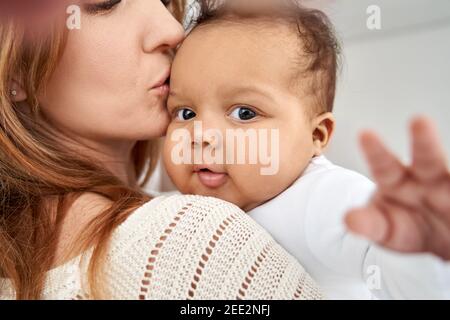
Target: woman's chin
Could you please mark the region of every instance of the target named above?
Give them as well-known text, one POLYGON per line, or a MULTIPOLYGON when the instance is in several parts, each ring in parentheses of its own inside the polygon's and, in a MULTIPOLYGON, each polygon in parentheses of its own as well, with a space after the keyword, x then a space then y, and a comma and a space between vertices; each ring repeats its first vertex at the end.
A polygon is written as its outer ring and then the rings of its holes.
POLYGON ((153 139, 163 137, 165 136, 170 122, 170 118, 164 107, 164 110, 157 112, 152 116, 149 117, 149 119, 146 130, 148 129, 148 131, 146 131, 146 139, 153 139))

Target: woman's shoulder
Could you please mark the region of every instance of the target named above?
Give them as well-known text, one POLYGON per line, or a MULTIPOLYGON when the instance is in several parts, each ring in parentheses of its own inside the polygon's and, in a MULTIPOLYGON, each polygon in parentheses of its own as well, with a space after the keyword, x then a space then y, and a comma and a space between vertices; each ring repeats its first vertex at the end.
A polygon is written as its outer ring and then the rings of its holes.
POLYGON ((208 197, 185 195, 169 195, 155 198, 136 210, 116 231, 111 240, 110 249, 106 259, 105 273, 110 295, 115 299, 222 299, 253 298, 257 299, 316 298, 320 296, 312 282, 303 269, 293 258, 283 251, 268 234, 236 206, 218 199, 208 197), (305 285, 312 287, 301 294, 296 292, 305 285))
POLYGON ((155 224, 155 221, 169 221, 178 216, 201 214, 201 215, 214 214, 215 219, 226 216, 232 213, 245 215, 243 211, 233 204, 216 198, 194 195, 184 195, 176 193, 172 193, 156 197, 135 210, 130 216, 118 229, 130 228, 129 227, 133 228, 137 225, 155 224))
POLYGON ((232 204, 216 198, 193 195, 171 194, 166 194, 154 198, 137 209, 129 216, 127 220, 118 227, 114 234, 113 241, 118 241, 122 239, 127 239, 128 243, 139 239, 156 237, 154 240, 173 229, 178 229, 180 226, 189 223, 194 229, 196 224, 204 223, 205 219, 209 221, 222 221, 231 216, 243 216, 246 214, 236 206, 232 204))
POLYGON ((170 208, 175 208, 189 206, 194 206, 198 209, 208 210, 215 207, 215 210, 222 208, 225 210, 229 210, 229 209, 241 211, 238 207, 233 204, 217 198, 197 195, 184 195, 177 192, 173 192, 171 193, 164 193, 154 198, 150 201, 145 204, 137 210, 148 210, 148 205, 155 205, 169 209, 170 208))

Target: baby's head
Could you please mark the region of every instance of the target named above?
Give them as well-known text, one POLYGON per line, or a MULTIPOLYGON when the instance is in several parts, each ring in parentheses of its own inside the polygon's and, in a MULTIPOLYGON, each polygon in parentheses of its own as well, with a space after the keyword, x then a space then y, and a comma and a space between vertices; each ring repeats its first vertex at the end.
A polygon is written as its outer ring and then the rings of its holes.
POLYGON ((171 91, 168 102, 168 109, 172 119, 168 131, 164 149, 164 162, 171 179, 182 193, 212 196, 231 202, 248 211, 275 197, 289 187, 302 173, 314 156, 320 155, 328 143, 334 127, 332 111, 334 101, 339 50, 331 25, 323 13, 302 7, 293 1, 268 0, 264 1, 240 1, 229 0, 219 6, 213 1, 203 1, 201 13, 196 26, 190 33, 178 51, 173 65, 171 79, 171 91))

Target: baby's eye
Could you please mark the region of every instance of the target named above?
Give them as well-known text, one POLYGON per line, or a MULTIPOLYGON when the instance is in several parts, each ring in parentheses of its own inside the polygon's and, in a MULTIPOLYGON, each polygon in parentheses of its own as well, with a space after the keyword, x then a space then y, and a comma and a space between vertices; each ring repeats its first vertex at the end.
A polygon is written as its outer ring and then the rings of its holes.
POLYGON ((244 121, 248 121, 253 119, 259 115, 254 111, 247 107, 245 107, 241 106, 234 109, 230 115, 230 116, 237 120, 244 121))
POLYGON ((192 119, 196 117, 196 113, 190 109, 184 108, 182 109, 181 109, 176 112, 176 116, 177 120, 183 121, 187 121, 192 119))

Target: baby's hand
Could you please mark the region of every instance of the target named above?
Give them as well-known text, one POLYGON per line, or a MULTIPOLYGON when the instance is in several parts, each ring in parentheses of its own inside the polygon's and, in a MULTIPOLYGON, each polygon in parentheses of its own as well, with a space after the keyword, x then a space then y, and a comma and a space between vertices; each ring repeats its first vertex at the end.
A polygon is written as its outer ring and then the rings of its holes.
POLYGON ((367 238, 389 249, 407 253, 433 253, 446 260, 450 260, 450 174, 443 149, 440 143, 434 124, 428 119, 422 117, 414 120, 411 125, 412 147, 412 165, 408 166, 402 164, 400 160, 388 150, 374 133, 366 132, 361 136, 361 144, 377 185, 377 191, 373 198, 366 207, 352 210, 346 215, 346 224, 350 230, 367 238))

